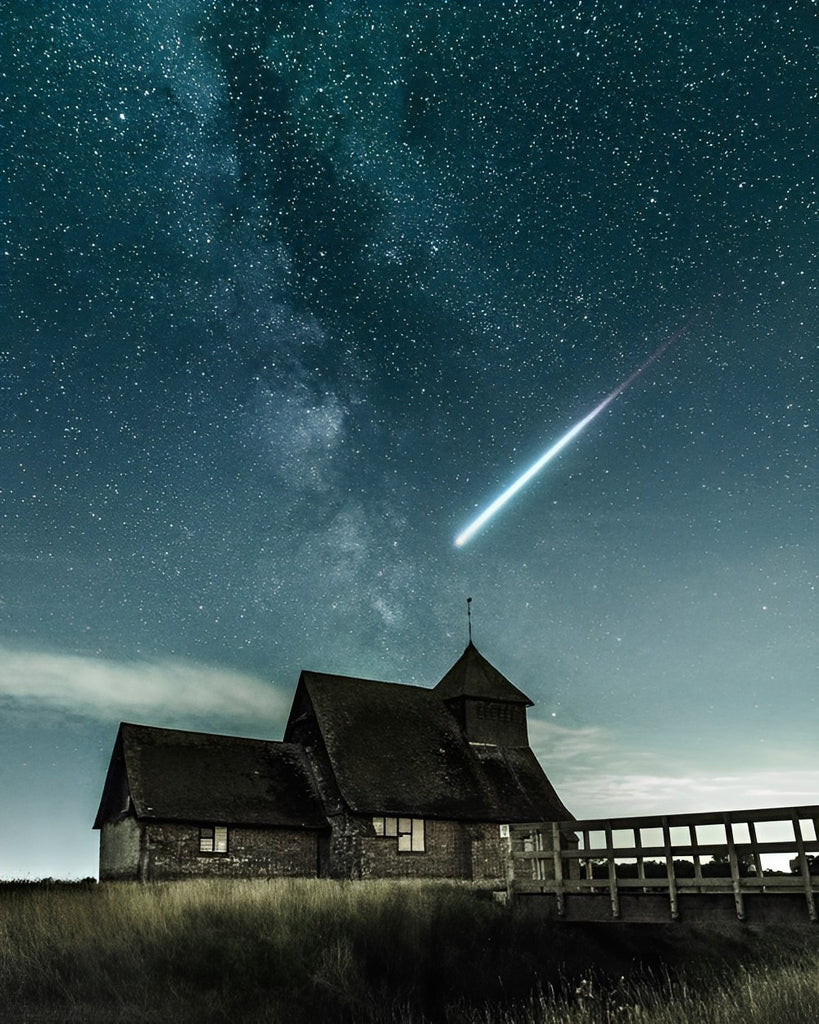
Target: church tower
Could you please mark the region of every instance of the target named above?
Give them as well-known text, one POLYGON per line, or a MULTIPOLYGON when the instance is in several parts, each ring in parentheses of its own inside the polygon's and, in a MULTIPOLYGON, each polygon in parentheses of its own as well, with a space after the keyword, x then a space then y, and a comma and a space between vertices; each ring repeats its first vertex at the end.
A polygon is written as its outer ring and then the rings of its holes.
POLYGON ((457 720, 468 741, 474 744, 504 747, 528 747, 528 735, 526 709, 534 703, 508 680, 481 655, 470 639, 468 645, 463 653, 433 690, 444 702, 457 720))

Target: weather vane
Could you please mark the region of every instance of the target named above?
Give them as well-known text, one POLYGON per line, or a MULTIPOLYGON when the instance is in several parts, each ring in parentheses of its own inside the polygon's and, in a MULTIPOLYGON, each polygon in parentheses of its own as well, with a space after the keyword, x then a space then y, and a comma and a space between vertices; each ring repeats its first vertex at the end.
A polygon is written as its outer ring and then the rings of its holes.
POLYGON ((468 635, 469 643, 472 644, 472 630, 471 611, 471 607, 472 597, 466 597, 467 605, 468 629, 468 635))

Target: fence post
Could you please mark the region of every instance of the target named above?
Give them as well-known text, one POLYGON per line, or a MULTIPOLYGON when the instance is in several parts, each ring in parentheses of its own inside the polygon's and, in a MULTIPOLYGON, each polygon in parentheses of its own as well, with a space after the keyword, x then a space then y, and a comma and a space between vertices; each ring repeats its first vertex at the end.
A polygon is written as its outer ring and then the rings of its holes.
POLYGON ((613 918, 620 918, 619 894, 617 885, 616 868, 613 845, 613 835, 611 823, 607 821, 605 824, 605 834, 610 900, 611 906, 611 914, 613 918))
POLYGON ((514 849, 513 842, 514 838, 512 825, 499 825, 501 843, 505 857, 507 902, 511 903, 514 899, 515 887, 514 849))
POLYGON ((661 818, 665 855, 670 909, 671 919, 676 920, 679 916, 679 910, 675 871, 668 818, 666 815, 661 818))
POLYGON ((565 916, 565 900, 563 874, 563 865, 561 853, 561 832, 558 822, 552 822, 552 844, 557 912, 559 917, 565 916))
POLYGON ((738 920, 745 921, 744 903, 739 863, 734 842, 732 824, 727 813, 723 816, 728 852, 736 911, 738 920))
MULTIPOLYGON (((645 869, 645 862, 641 852, 642 850, 642 840, 640 827, 636 826, 633 829, 633 837, 634 847, 637 852, 637 869, 638 879, 645 882, 646 878, 645 869)), ((641 891, 647 892, 645 885, 641 891)))
POLYGON ((703 881, 702 868, 697 835, 695 824, 688 824, 690 841, 693 851, 693 857, 695 880, 698 884, 697 892, 703 892, 703 881))
MULTIPOLYGON (((764 873, 760 853, 758 847, 758 842, 754 820, 748 820, 747 825, 749 832, 749 836, 753 847, 752 852, 755 870, 758 878, 762 881, 764 873)), ((760 893, 764 890, 760 887, 760 893)))
POLYGON ((586 828, 582 830, 584 847, 587 854, 584 864, 584 872, 586 880, 593 880, 593 867, 591 858, 587 855, 590 847, 590 830, 586 828))
POLYGON ((809 918, 812 922, 817 922, 817 913, 813 893, 809 867, 799 819, 798 812, 793 809, 792 816, 792 822, 800 870, 803 880, 805 894, 808 907, 809 918))

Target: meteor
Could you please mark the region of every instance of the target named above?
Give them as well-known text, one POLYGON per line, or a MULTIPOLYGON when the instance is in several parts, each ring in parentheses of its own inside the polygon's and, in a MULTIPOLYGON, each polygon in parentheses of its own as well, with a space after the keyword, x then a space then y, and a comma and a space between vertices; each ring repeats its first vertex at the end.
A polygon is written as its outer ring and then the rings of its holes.
POLYGON ((482 527, 550 461, 561 451, 590 423, 601 413, 674 343, 687 332, 689 327, 685 326, 666 339, 650 357, 601 401, 597 406, 570 429, 473 520, 454 540, 455 546, 460 547, 467 543, 482 527))

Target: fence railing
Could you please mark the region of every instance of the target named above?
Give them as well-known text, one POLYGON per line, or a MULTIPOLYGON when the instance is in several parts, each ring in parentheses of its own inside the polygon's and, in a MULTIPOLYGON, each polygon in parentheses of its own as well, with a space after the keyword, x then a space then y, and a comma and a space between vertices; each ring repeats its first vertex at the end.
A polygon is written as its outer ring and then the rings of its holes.
POLYGON ((819 891, 819 804, 810 806, 516 824, 509 826, 509 896, 520 894, 554 894, 558 916, 565 916, 567 900, 578 895, 608 895, 607 918, 621 918, 621 903, 635 894, 665 895, 670 919, 679 918, 681 895, 688 901, 689 894, 732 894, 737 918, 746 918, 746 898, 752 894, 803 894, 809 919, 817 922, 817 895, 819 891))

